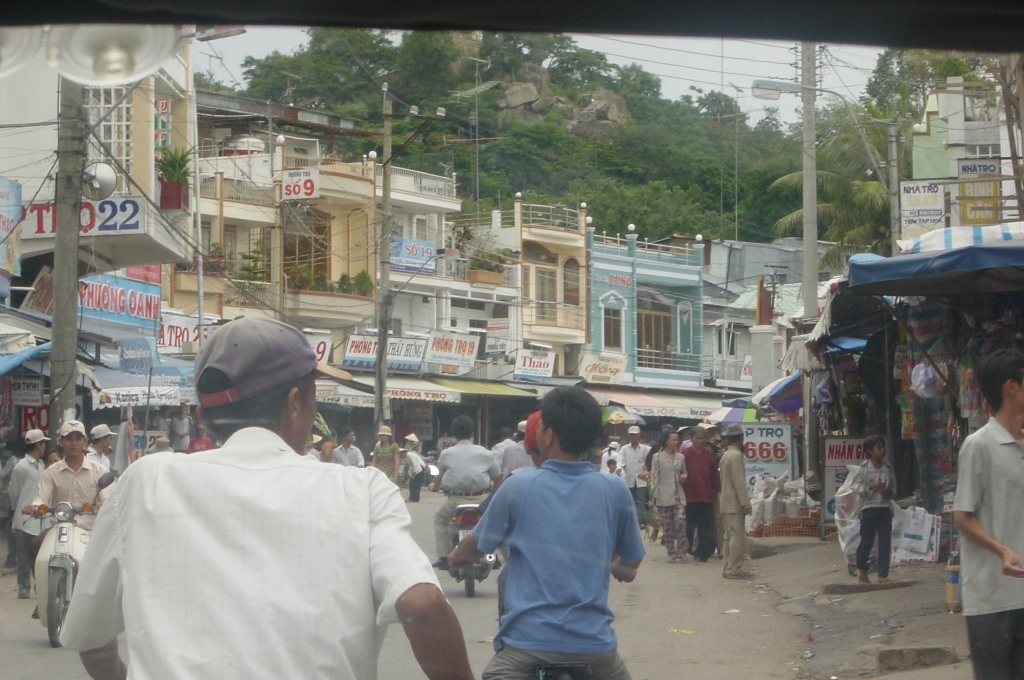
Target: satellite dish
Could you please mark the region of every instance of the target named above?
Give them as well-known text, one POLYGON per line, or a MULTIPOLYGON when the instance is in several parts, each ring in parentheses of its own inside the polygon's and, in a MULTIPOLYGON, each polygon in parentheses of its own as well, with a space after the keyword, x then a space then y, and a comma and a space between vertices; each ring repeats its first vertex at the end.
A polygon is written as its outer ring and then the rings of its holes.
POLYGON ((117 176, 114 169, 106 163, 94 163, 87 166, 83 173, 83 194, 92 201, 99 201, 104 200, 110 196, 116 188, 117 182, 117 176))
POLYGON ((89 25, 63 26, 53 28, 49 40, 47 57, 64 77, 84 85, 108 86, 132 83, 157 71, 162 64, 174 56, 178 38, 178 29, 171 25, 134 25, 93 24, 89 25))
POLYGON ((43 33, 41 28, 37 27, 29 28, 0 28, 0 78, 11 74, 26 64, 38 51, 43 41, 43 33))

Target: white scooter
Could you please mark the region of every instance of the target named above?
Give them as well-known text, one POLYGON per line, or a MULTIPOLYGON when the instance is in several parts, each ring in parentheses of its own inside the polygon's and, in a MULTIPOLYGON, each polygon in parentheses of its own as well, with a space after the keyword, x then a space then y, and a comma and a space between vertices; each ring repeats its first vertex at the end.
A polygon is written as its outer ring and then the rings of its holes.
POLYGON ((43 504, 36 509, 37 516, 44 517, 52 516, 58 521, 45 535, 35 562, 35 574, 38 612, 40 623, 47 629, 49 641, 52 647, 60 647, 60 635, 73 592, 78 570, 91 536, 91 530, 78 526, 76 520, 80 515, 95 514, 95 503, 101 490, 115 482, 115 474, 107 472, 99 478, 97 497, 92 504, 86 503, 79 507, 73 507, 71 503, 65 502, 58 503, 52 510, 43 504))

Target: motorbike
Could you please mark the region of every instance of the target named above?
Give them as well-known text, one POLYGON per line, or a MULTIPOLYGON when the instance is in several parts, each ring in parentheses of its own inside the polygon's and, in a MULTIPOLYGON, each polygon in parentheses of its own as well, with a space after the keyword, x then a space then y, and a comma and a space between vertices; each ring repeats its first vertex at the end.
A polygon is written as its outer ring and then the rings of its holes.
MULTIPOLYGON (((475 582, 485 580, 492 570, 499 568, 500 564, 494 554, 488 554, 477 563, 460 567, 451 567, 450 572, 457 582, 464 582, 466 597, 475 597, 475 582)), ((453 548, 474 529, 481 517, 477 504, 458 505, 452 520, 452 538, 453 548)))
POLYGON ((85 503, 77 507, 67 502, 58 503, 52 510, 46 505, 41 505, 35 510, 39 517, 53 517, 57 522, 45 535, 35 562, 35 574, 39 621, 47 630, 50 645, 55 648, 61 646, 59 638, 73 593, 78 570, 91 536, 91 531, 80 526, 75 522, 81 515, 96 514, 95 504, 100 492, 115 481, 114 473, 105 473, 98 481, 97 496, 93 503, 85 503))

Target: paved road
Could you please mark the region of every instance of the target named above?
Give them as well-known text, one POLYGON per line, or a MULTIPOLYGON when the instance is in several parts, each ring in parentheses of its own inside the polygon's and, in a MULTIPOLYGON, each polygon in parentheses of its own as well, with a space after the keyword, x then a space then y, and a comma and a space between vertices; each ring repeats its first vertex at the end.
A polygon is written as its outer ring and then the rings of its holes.
MULTIPOLYGON (((702 565, 668 565, 662 547, 648 544, 649 553, 634 584, 612 583, 610 602, 617 617, 615 626, 620 642, 620 650, 635 680, 665 680, 699 676, 703 680, 733 680, 737 678, 792 678, 804 650, 809 625, 800 618, 778 612, 779 596, 754 583, 723 580, 717 559, 702 565)), ((74 654, 49 647, 43 627, 29 617, 34 602, 17 600, 14 576, 0 577, 0 676, 3 680, 88 679, 74 654)), ((440 581, 461 622, 473 668, 478 678, 494 651, 489 641, 497 629, 496 573, 478 586, 476 598, 466 599, 462 585, 443 573, 440 581)), ((390 628, 380 656, 379 677, 384 680, 422 677, 400 626, 390 628)), ((415 540, 433 557, 433 515, 444 497, 426 491, 420 504, 409 504, 415 540)))

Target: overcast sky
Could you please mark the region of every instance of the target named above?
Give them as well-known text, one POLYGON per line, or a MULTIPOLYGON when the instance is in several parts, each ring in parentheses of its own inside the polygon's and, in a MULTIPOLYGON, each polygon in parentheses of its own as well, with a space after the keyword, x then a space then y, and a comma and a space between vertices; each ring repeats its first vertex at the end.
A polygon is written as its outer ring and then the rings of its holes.
MULTIPOLYGON (((573 35, 579 46, 605 53, 611 62, 619 64, 638 63, 648 72, 661 76, 663 96, 675 99, 696 87, 706 91, 721 89, 734 97, 738 86, 740 107, 756 121, 766 105, 777 107, 784 122, 799 121, 799 99, 793 95, 785 95, 777 103, 754 99, 749 93, 753 78, 793 79, 797 77, 795 44, 771 41, 727 40, 700 38, 662 38, 584 34, 573 35)), ((247 56, 261 57, 276 51, 289 54, 307 40, 303 29, 252 27, 245 35, 199 45, 198 69, 212 68, 215 77, 230 84, 242 80, 241 62, 247 56), (210 53, 213 47, 223 56, 223 64, 204 55, 210 53)), ((828 45, 824 57, 823 87, 856 99, 862 94, 881 49, 846 45, 828 45)))

